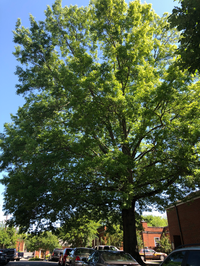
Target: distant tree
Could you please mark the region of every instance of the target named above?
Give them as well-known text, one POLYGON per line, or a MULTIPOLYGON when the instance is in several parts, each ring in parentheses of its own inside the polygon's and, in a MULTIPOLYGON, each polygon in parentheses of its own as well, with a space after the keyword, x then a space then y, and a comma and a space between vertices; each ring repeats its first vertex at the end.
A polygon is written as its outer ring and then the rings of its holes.
POLYGON ((43 249, 46 255, 46 251, 48 251, 48 250, 52 252, 54 248, 59 247, 60 247, 59 241, 57 236, 54 235, 50 232, 44 232, 38 235, 32 235, 30 234, 27 239, 26 244, 27 249, 31 251, 40 250, 38 249, 43 249))
POLYGON ((104 241, 102 238, 101 243, 102 244, 104 244, 116 246, 118 248, 122 247, 123 239, 123 231, 119 224, 117 225, 113 225, 112 231, 107 230, 104 235, 105 239, 104 241))
POLYGON ((171 27, 176 27, 180 31, 180 35, 179 46, 177 52, 180 56, 179 61, 179 66, 183 69, 188 69, 190 73, 194 73, 197 69, 199 72, 200 68, 200 15, 199 17, 200 11, 200 0, 178 0, 181 5, 180 7, 176 6, 172 11, 172 13, 169 19, 170 24, 171 22, 171 27))
POLYGON ((164 218, 160 216, 148 215, 144 215, 146 216, 142 216, 145 221, 147 222, 148 226, 163 227, 168 225, 168 223, 167 218, 164 218))
POLYGON ((1 222, 0 225, 0 247, 3 248, 14 248, 16 247, 16 243, 18 236, 15 228, 13 227, 7 227, 5 223, 1 222))
POLYGON ((98 233, 97 229, 101 226, 101 224, 92 220, 90 220, 87 216, 83 215, 83 216, 76 214, 73 216, 57 230, 57 234, 59 238, 60 239, 64 242, 66 242, 72 246, 73 247, 77 247, 77 246, 81 247, 90 246, 92 245, 92 240, 97 237, 98 233))

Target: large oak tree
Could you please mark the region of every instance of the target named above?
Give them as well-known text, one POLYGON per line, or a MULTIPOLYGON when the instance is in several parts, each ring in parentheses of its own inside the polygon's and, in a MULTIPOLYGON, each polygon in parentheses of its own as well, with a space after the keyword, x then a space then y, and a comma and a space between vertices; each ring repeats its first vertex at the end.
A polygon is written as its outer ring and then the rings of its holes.
POLYGON ((135 222, 135 210, 139 212, 152 206, 162 209, 170 203, 199 186, 199 138, 200 134, 199 121, 199 82, 185 72, 181 72, 175 63, 174 51, 178 36, 175 30, 167 30, 167 16, 161 18, 152 10, 150 5, 134 1, 127 4, 122 0, 106 0, 92 1, 88 7, 66 6, 62 8, 61 1, 57 0, 52 8, 48 7, 46 11, 46 21, 38 22, 30 15, 31 28, 24 28, 18 20, 14 34, 14 40, 18 45, 14 54, 22 65, 17 67, 16 75, 20 78, 16 93, 25 95, 26 102, 12 118, 14 123, 5 125, 5 133, 1 138, 1 169, 9 172, 2 181, 6 186, 4 210, 13 215, 12 222, 27 228, 36 223, 40 229, 49 225, 56 226, 56 221, 62 224, 76 212, 98 219, 122 219, 124 250, 130 253, 139 260, 137 245, 135 222))

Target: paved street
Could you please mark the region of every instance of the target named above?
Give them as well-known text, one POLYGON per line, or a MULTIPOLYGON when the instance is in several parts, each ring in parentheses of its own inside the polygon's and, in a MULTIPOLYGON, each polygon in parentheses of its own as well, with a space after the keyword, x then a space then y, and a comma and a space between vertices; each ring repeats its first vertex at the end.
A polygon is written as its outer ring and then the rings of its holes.
POLYGON ((21 260, 19 261, 13 261, 9 262, 6 266, 58 266, 58 262, 46 261, 31 261, 25 260, 21 260))

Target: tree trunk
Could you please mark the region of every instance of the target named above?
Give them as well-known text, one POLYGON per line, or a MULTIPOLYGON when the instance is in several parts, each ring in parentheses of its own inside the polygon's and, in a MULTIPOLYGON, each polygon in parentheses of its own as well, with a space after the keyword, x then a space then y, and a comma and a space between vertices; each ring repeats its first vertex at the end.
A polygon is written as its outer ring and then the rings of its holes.
POLYGON ((137 239, 135 223, 135 201, 133 201, 132 204, 132 208, 122 210, 123 228, 123 247, 124 251, 130 254, 137 260, 139 264, 144 265, 146 264, 142 261, 142 260, 139 254, 137 244, 137 239))

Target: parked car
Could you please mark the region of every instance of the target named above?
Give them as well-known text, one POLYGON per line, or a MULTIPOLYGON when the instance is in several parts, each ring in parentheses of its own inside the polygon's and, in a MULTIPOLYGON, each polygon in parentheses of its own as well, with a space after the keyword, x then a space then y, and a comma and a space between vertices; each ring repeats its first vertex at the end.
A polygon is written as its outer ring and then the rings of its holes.
POLYGON ((106 266, 110 265, 117 266, 139 266, 138 262, 129 254, 122 251, 103 250, 95 250, 95 252, 94 253, 90 255, 88 259, 83 259, 85 262, 85 266, 89 265, 94 266, 106 266))
POLYGON ((120 250, 116 247, 111 245, 98 245, 97 247, 96 245, 94 249, 97 250, 111 250, 118 251, 120 250))
POLYGON ((7 256, 7 260, 10 261, 15 261, 13 260, 18 261, 21 259, 21 255, 19 254, 18 256, 18 253, 15 248, 10 248, 8 249, 1 249, 1 252, 5 253, 7 256))
POLYGON ((4 252, 0 251, 0 265, 6 265, 9 261, 6 254, 4 252))
POLYGON ((83 259, 87 259, 95 250, 91 248, 90 248, 79 247, 75 248, 70 252, 69 257, 69 261, 71 266, 80 266, 80 265, 82 266, 83 260, 83 259))
POLYGON ((59 257, 60 259, 61 254, 63 254, 63 249, 59 248, 55 248, 53 251, 53 252, 48 258, 48 260, 53 261, 59 261, 59 257))
POLYGON ((182 266, 199 266, 200 264, 200 243, 199 246, 193 245, 193 246, 191 245, 186 247, 178 248, 171 252, 167 257, 164 262, 161 263, 160 266, 175 266, 173 265, 182 266))
POLYGON ((74 249, 70 248, 65 248, 63 252, 60 256, 58 264, 64 266, 66 266, 66 264, 69 264, 69 256, 70 252, 74 249))
POLYGON ((146 248, 148 249, 141 249, 139 252, 140 255, 143 260, 146 259, 158 260, 162 260, 163 261, 167 256, 167 254, 166 253, 158 252, 154 251, 156 250, 150 249, 146 248))

